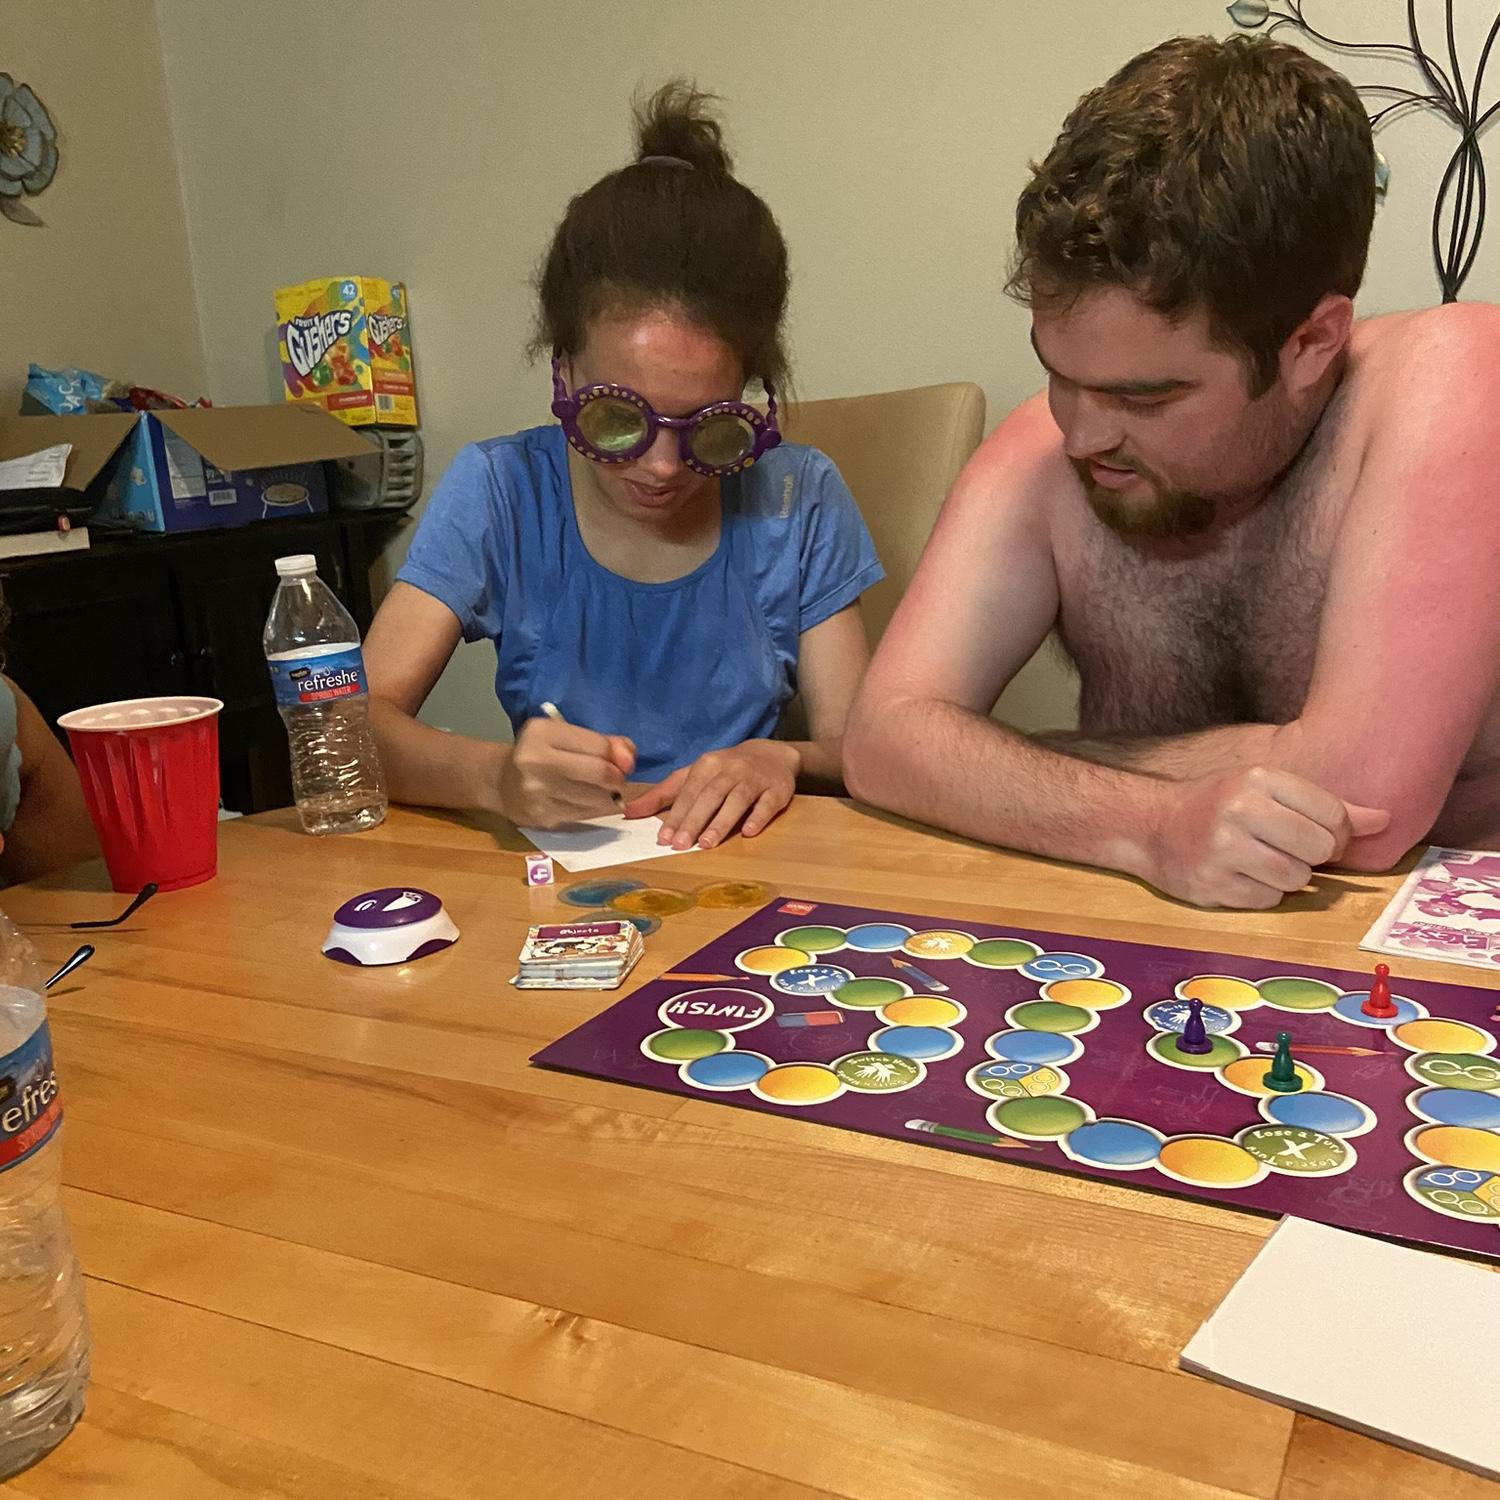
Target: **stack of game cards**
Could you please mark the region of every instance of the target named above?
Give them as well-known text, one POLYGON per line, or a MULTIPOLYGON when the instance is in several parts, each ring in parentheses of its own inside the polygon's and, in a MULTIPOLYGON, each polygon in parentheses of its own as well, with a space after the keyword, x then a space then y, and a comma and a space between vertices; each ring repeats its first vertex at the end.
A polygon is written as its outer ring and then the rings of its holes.
POLYGON ((521 953, 519 973, 513 981, 517 988, 554 989, 617 989, 643 954, 643 943, 638 929, 627 920, 575 924, 531 926, 521 953))

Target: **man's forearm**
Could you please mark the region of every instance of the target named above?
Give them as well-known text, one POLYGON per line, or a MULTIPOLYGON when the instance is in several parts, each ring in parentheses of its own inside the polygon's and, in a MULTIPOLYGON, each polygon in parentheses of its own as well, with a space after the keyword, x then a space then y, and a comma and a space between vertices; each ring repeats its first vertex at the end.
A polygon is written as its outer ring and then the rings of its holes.
POLYGON ((1031 736, 1033 743, 1077 759, 1169 780, 1181 780, 1234 773, 1258 764, 1274 764, 1282 729, 1277 725, 1245 724, 1218 727, 1181 736, 1094 736, 1072 731, 1048 731, 1031 736))
POLYGON ((423 806, 502 812, 499 779, 511 752, 511 746, 449 733, 422 723, 389 702, 373 695, 370 701, 371 721, 381 756, 389 794, 394 801, 423 806))
POLYGON ((1161 779, 1063 754, 979 714, 940 701, 909 700, 881 706, 878 722, 862 722, 845 739, 845 776, 853 795, 909 817, 997 845, 1115 869, 1150 878, 1152 833, 1159 827, 1169 790, 1161 779))

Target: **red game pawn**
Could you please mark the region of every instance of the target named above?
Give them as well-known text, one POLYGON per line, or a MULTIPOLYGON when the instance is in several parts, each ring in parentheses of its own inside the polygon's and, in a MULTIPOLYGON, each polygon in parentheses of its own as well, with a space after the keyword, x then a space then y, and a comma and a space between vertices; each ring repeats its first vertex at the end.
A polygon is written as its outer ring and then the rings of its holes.
POLYGON ((1375 1019, 1387 1020, 1396 1017, 1399 1012, 1392 998, 1389 983, 1389 966, 1382 963, 1375 966, 1375 976, 1368 997, 1360 1008, 1363 1014, 1375 1019))

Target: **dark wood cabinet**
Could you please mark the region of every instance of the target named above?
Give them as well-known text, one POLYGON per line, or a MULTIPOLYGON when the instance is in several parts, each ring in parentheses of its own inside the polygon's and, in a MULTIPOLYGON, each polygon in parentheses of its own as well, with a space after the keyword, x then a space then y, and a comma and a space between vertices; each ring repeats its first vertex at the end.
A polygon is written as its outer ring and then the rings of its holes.
POLYGON ((211 695, 225 703, 220 723, 221 793, 226 808, 249 813, 291 803, 285 733, 276 710, 261 645, 261 633, 277 583, 274 561, 288 553, 311 552, 318 557, 320 575, 347 605, 363 636, 372 616, 369 565, 401 521, 401 515, 378 511, 258 524, 247 528, 100 542, 85 552, 0 561, 0 584, 11 613, 5 667, 54 726, 61 713, 96 702, 180 692, 211 695))
POLYGON ((25 688, 49 722, 73 708, 126 695, 114 690, 122 681, 132 684, 131 697, 189 691, 187 662, 171 601, 170 570, 164 557, 144 557, 126 569, 86 553, 41 564, 0 564, 5 600, 12 612, 5 651, 7 671, 25 688))

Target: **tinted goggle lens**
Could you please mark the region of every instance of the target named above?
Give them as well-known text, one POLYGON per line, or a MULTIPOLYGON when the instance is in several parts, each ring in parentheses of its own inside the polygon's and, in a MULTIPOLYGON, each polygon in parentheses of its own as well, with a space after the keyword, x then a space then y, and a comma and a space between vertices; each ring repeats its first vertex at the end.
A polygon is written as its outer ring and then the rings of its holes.
POLYGON ((576 413, 577 428, 587 443, 606 456, 625 456, 642 446, 648 434, 648 422, 645 414, 632 403, 613 397, 602 397, 585 403, 576 413))
POLYGON ((690 452, 698 462, 709 467, 728 467, 738 463, 754 449, 755 433, 747 418, 731 412, 719 412, 706 417, 691 428, 688 435, 690 452))

